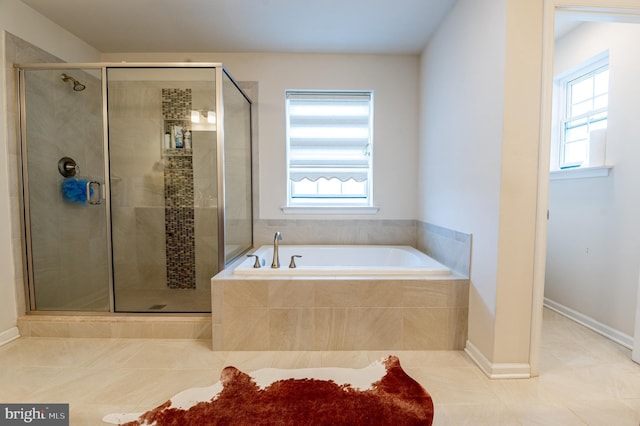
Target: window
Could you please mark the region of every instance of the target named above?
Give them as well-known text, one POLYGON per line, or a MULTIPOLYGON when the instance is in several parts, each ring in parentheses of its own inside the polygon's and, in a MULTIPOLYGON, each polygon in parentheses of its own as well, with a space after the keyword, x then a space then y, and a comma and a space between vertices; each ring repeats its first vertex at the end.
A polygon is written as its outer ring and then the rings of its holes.
POLYGON ((599 55, 601 56, 584 64, 576 70, 558 79, 557 84, 561 94, 560 106, 561 116, 559 121, 560 137, 558 166, 562 169, 589 165, 590 145, 596 131, 607 129, 608 112, 609 72, 608 55, 599 55))
POLYGON ((364 207, 372 205, 371 177, 373 96, 371 92, 295 91, 286 91, 286 98, 288 187, 288 206, 315 207, 364 207))

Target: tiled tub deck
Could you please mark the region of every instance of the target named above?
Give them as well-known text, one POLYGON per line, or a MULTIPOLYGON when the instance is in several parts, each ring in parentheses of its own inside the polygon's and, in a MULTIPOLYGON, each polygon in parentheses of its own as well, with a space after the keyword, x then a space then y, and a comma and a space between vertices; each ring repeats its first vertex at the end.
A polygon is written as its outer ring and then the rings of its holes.
POLYGON ((465 277, 454 274, 443 277, 427 277, 415 279, 384 277, 266 277, 257 279, 235 275, 228 269, 212 278, 212 343, 215 350, 463 350, 467 336, 469 280, 465 277))

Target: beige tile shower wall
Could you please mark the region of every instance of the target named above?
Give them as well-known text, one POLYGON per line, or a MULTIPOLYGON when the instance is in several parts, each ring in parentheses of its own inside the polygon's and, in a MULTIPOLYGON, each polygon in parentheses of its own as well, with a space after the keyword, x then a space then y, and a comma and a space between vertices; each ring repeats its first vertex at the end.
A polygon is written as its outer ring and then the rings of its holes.
POLYGON ((461 350, 464 346, 467 334, 468 300, 469 283, 467 279, 404 280, 382 279, 276 279, 257 280, 237 279, 223 275, 212 279, 213 314, 213 350, 461 350))
POLYGON ((128 81, 112 81, 109 88, 111 179, 113 250, 114 262, 114 282, 118 288, 137 289, 162 289, 166 287, 164 185, 163 164, 161 154, 161 137, 162 125, 160 83, 155 87, 128 81))
MULTIPOLYGON (((195 246, 196 280, 197 285, 206 288, 210 280, 218 271, 217 259, 218 255, 217 178, 217 137, 215 131, 192 131, 193 152, 198 154, 193 156, 193 168, 195 219, 195 246)), ((208 91, 208 86, 193 91, 193 99, 194 105, 207 109, 210 101, 216 97, 213 91, 208 91)))
MULTIPOLYGON (((111 110, 111 134, 112 210, 114 241, 115 284, 120 288, 147 290, 161 290, 167 287, 165 225, 164 162, 161 149, 163 123, 161 89, 167 87, 173 87, 178 83, 162 81, 142 85, 135 82, 120 81, 110 83, 111 110), (127 105, 135 106, 137 112, 133 117, 127 105)), ((193 159, 193 169, 195 232, 196 282, 205 289, 210 279, 217 271, 217 208, 216 133, 207 131, 193 131, 193 150, 198 153, 193 159)), ((209 84, 193 82, 193 104, 199 109, 212 109, 209 104, 214 96, 209 84)))

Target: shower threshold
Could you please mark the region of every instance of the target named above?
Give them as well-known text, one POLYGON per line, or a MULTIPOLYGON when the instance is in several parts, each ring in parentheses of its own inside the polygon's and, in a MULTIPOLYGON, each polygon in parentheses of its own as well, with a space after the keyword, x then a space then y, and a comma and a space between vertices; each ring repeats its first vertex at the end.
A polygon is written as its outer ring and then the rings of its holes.
POLYGON ((211 314, 177 314, 173 315, 164 313, 160 315, 154 314, 121 314, 99 315, 63 315, 35 314, 25 315, 18 318, 18 327, 21 337, 58 337, 81 338, 135 338, 211 340, 211 314))

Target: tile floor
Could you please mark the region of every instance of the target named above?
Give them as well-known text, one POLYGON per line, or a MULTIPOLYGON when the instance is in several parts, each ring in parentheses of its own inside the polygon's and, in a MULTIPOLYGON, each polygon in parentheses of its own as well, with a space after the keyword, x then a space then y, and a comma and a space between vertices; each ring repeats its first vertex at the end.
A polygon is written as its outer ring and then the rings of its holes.
MULTIPOLYGON (((302 352, 213 352, 209 340, 54 338, 26 337, 0 347, 0 403, 70 403, 71 425, 101 425, 102 416, 109 413, 144 411, 161 403, 185 388, 210 385, 218 381, 219 372, 225 365, 233 365, 246 372, 265 367, 294 368, 326 366, 362 367, 389 353, 380 351, 302 352)), ((406 371, 431 393, 435 406, 434 425, 588 425, 619 426, 640 424, 640 366, 630 361, 630 351, 550 311, 545 310, 540 377, 526 380, 489 380, 462 351, 395 351, 406 371)))

